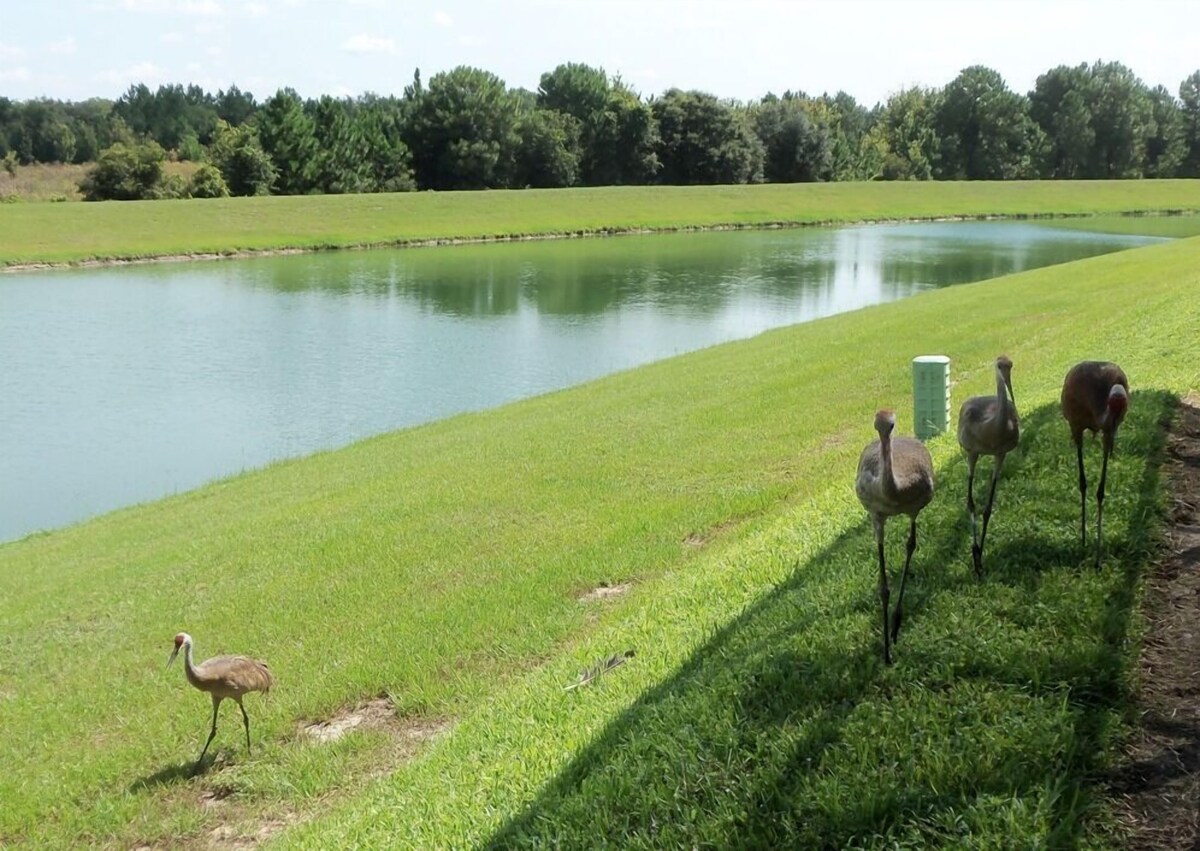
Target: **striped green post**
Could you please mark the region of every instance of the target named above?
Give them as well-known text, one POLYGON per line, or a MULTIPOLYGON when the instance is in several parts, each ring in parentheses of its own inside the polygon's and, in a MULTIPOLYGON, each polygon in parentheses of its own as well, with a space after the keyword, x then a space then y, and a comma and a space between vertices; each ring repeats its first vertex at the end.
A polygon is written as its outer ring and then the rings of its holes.
POLYGON ((950 413, 949 358, 941 355, 926 355, 913 358, 914 410, 914 424, 916 438, 925 440, 947 431, 950 413))

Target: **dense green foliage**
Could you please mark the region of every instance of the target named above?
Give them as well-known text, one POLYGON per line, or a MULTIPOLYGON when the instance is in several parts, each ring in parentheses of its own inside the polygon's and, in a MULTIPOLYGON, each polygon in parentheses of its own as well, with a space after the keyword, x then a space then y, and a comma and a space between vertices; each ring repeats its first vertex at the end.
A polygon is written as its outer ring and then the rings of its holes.
POLYGON ((700 92, 688 92, 672 89, 651 103, 651 111, 659 130, 658 157, 661 167, 659 175, 662 182, 674 185, 755 183, 762 179, 763 147, 745 115, 712 95, 700 92))
POLYGON ((247 124, 233 127, 220 118, 217 123, 209 153, 213 164, 219 171, 231 195, 239 196, 268 195, 276 177, 274 165, 261 146, 253 127, 247 124))
POLYGON ((152 140, 178 160, 216 159, 222 125, 254 137, 263 152, 238 154, 246 162, 218 164, 233 194, 256 194, 268 185, 279 194, 651 184, 716 184, 842 180, 1087 178, 1092 179, 1200 176, 1200 70, 1181 82, 1177 95, 1161 86, 1151 88, 1120 62, 1050 68, 1027 95, 1010 90, 998 71, 982 66, 969 67, 940 89, 907 88, 869 109, 844 92, 814 96, 792 91, 749 102, 728 101, 709 93, 676 89, 646 99, 601 69, 568 62, 542 75, 537 93, 510 88, 490 71, 464 66, 437 74, 424 86, 419 71, 402 95, 304 99, 284 88, 262 102, 234 86, 211 95, 195 85, 133 86, 116 102, 0 101, 0 159, 12 153, 17 162, 92 162, 112 144, 152 140), (235 171, 256 173, 249 184, 235 171))
POLYGON ((80 188, 86 200, 146 200, 155 198, 161 193, 164 183, 163 163, 166 157, 165 151, 154 141, 142 144, 128 145, 124 143, 117 143, 105 150, 101 155, 98 162, 81 184, 80 188))
MULTIPOLYGON (((297 847, 729 847, 844 846, 1093 847, 1109 839, 1103 782, 1129 709, 1139 578, 1162 522, 1161 425, 1175 399, 1198 387, 1200 242, 1191 239, 944 290, 704 350, 570 390, 381 437, 0 547, 0 698, 7 734, 0 738, 0 841, 19 847, 178 845, 257 837, 264 826, 297 847), (932 442, 939 492, 924 516, 895 668, 880 664, 871 531, 850 489, 855 459, 879 404, 895 404, 905 428, 911 356, 936 350, 953 357, 955 401, 992 388, 991 358, 1010 353, 1026 437, 1005 466, 983 582, 970 575, 964 463, 951 435, 932 442), (1133 381, 1133 404, 1108 475, 1107 566, 1096 572, 1078 545, 1073 449, 1054 405, 1066 365, 1097 354, 1121 361, 1133 381), (213 768, 195 780, 185 774, 204 737, 209 704, 162 664, 179 628, 194 634, 200 655, 240 651, 267 657, 280 682, 268 700, 249 699, 256 749, 246 756, 235 711, 226 705, 213 768), (297 727, 377 694, 390 694, 402 716, 457 722, 418 755, 384 731, 352 731, 337 743, 313 744, 297 727), (585 665, 632 647, 637 657, 585 690, 563 691, 585 665), (579 600, 584 590, 630 580, 626 597, 606 604, 579 600)), ((902 532, 893 525, 889 555, 902 553, 902 532)))
POLYGON ((193 175, 188 185, 188 196, 195 198, 216 198, 229 196, 229 189, 219 169, 210 164, 202 164, 193 175))

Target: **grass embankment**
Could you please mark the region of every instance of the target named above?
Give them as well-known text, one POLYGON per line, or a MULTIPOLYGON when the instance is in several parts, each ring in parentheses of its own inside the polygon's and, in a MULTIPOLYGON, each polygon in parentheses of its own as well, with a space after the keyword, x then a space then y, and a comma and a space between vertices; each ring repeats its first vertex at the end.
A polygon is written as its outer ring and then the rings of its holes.
POLYGON ((1200 181, 1195 180, 1113 181, 847 183, 706 187, 646 187, 264 198, 76 204, 0 205, 0 266, 299 249, 408 244, 434 240, 483 239, 723 226, 741 226, 945 217, 1119 214, 1132 211, 1200 210, 1200 181))
MULTIPOLYGON (((932 293, 698 352, 563 392, 386 436, 0 547, 0 841, 41 846, 208 840, 301 821, 278 838, 313 847, 462 847, 484 843, 643 846, 935 843, 1006 847, 1101 841, 1109 826, 1096 784, 1130 704, 1128 689, 1139 575, 1159 524, 1161 423, 1178 395, 1199 387, 1200 239, 1170 243, 932 293), (955 400, 992 389, 991 359, 1002 350, 1011 354, 1026 434, 1001 483, 983 583, 971 579, 962 464, 951 437, 933 442, 940 492, 924 515, 896 667, 881 666, 871 536, 849 485, 876 406, 894 404, 909 429, 909 358, 938 351, 954 358, 955 400), (1094 573, 1078 550, 1073 452, 1054 406, 1063 373, 1074 360, 1099 355, 1118 359, 1132 376, 1134 404, 1110 472, 1106 529, 1112 558, 1094 573), (207 732, 209 702, 163 665, 174 632, 193 633, 200 656, 235 651, 266 656, 280 680, 269 700, 248 699, 256 750, 246 757, 235 708, 226 706, 214 766, 196 780, 185 775, 207 732), (330 745, 308 743, 297 724, 384 692, 405 716, 455 720, 455 729, 406 763, 388 732, 355 732, 330 745), (584 665, 630 647, 639 655, 586 690, 562 691, 584 665), (601 583, 631 580, 634 588, 615 603, 581 603, 577 595, 601 583)), ((900 524, 892 524, 892 558, 902 553, 900 524)))
POLYGON ((1052 227, 1093 232, 1155 236, 1173 238, 1183 238, 1200 235, 1200 215, 1194 214, 1164 216, 1150 215, 1097 216, 1049 219, 1038 223, 1052 227))

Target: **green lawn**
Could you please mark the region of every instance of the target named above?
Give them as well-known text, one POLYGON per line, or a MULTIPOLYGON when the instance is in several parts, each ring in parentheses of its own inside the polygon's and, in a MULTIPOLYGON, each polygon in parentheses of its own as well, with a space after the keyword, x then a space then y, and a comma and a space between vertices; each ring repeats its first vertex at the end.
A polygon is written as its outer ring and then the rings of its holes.
MULTIPOLYGON (((1200 239, 1189 239, 952 288, 698 352, 568 390, 286 463, 67 529, 0 546, 0 843, 44 847, 207 841, 291 825, 276 838, 302 847, 669 846, 748 844, 1037 846, 1106 844, 1114 827, 1096 779, 1130 710, 1129 667, 1137 640, 1139 577, 1161 525, 1160 426, 1177 398, 1200 387, 1200 239), (951 438, 932 442, 940 492, 926 513, 895 668, 880 665, 871 535, 851 490, 854 464, 877 406, 894 405, 910 430, 909 359, 935 351, 953 357, 955 402, 991 388, 990 359, 1003 350, 1010 355, 1026 434, 1001 483, 983 584, 971 579, 962 464, 951 438), (1097 574, 1078 550, 1073 450, 1054 407, 1063 374, 1073 361, 1101 355, 1123 363, 1135 392, 1110 475, 1105 527, 1113 556, 1097 574), (198 779, 185 776, 206 735, 210 703, 164 665, 176 631, 194 635, 199 657, 233 651, 267 657, 280 683, 268 699, 248 698, 256 749, 246 757, 235 707, 225 706, 214 764, 198 779), (408 717, 453 721, 452 730, 407 760, 385 732, 354 732, 332 745, 311 744, 298 725, 383 693, 408 717), (562 690, 587 664, 632 647, 638 655, 587 689, 562 690), (620 600, 585 604, 576 597, 603 582, 634 582, 620 600)), ((892 525, 891 558, 903 554, 900 524, 892 525)))
POLYGON ((1177 238, 1184 238, 1200 234, 1200 215, 1194 213, 1182 215, 1137 215, 1111 216, 1103 215, 1084 217, 1048 219, 1038 223, 1051 227, 1119 234, 1131 234, 1177 238))
POLYGON ((844 183, 705 187, 646 187, 293 197, 73 204, 36 203, 0 205, 0 266, 230 252, 404 244, 434 240, 582 234, 625 230, 857 221, 954 216, 1034 216, 1116 214, 1132 211, 1200 210, 1200 181, 1194 180, 1105 181, 844 183))

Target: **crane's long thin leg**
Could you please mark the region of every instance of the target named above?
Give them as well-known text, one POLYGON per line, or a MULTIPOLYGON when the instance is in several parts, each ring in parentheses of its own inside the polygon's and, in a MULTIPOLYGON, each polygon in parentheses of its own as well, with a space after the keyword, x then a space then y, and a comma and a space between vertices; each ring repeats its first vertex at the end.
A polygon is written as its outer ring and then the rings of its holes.
POLYGON ((993 507, 996 487, 1005 456, 1003 453, 995 456, 995 464, 992 473, 988 499, 984 511, 979 543, 980 559, 980 569, 982 569, 982 552, 985 545, 986 536, 993 507))
POLYGON ((192 773, 194 774, 199 771, 208 748, 216 734, 218 712, 221 699, 213 695, 213 715, 210 733, 203 749, 193 768, 192 773))
POLYGON ((880 572, 879 594, 881 603, 884 650, 884 660, 886 665, 892 665, 890 648, 888 615, 889 603, 889 593, 884 550, 884 540, 885 518, 877 515, 872 517, 877 543, 877 554, 880 572))
POLYGON ((910 532, 907 544, 905 565, 902 573, 901 582, 898 594, 897 603, 893 612, 891 628, 891 639, 893 643, 897 640, 902 620, 902 607, 907 575, 913 553, 916 549, 917 543, 916 518, 911 518, 910 532))
POLYGON ((1086 549, 1086 500, 1087 496, 1086 489, 1087 484, 1084 465, 1082 435, 1075 439, 1077 454, 1077 459, 1079 478, 1079 487, 1081 499, 1081 548, 1086 549))
POLYGON ((1101 474, 1097 492, 1097 534, 1096 559, 1096 569, 1101 567, 1103 531, 1102 533, 1103 506, 1108 459, 1111 452, 1111 447, 1107 443, 1104 447, 1101 474))
POLYGON ((981 550, 977 536, 976 509, 973 494, 973 483, 978 455, 969 454, 967 458, 968 470, 967 505, 971 522, 972 542, 972 562, 977 578, 981 576, 982 571, 981 556, 981 550))
POLYGON ((240 699, 239 698, 238 703, 243 718, 246 736, 247 751, 248 755, 251 749, 250 740, 250 724, 248 716, 240 699))

